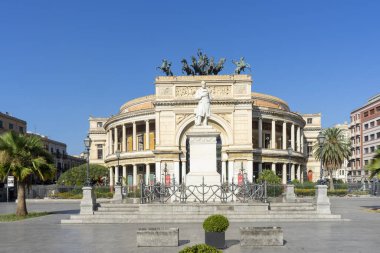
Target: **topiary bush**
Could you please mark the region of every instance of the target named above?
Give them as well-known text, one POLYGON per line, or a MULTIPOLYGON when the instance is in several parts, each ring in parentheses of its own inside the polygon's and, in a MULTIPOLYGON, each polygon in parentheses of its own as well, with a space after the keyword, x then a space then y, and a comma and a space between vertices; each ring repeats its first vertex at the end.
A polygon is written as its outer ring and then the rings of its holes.
POLYGON ((228 229, 229 225, 229 221, 228 220, 225 216, 221 215, 212 215, 205 219, 205 220, 203 223, 203 228, 205 231, 206 232, 224 232, 228 229))
POLYGON ((275 174, 272 170, 263 170, 259 175, 258 182, 263 183, 265 181, 269 184, 280 184, 281 182, 281 178, 275 174))
MULTIPOLYGON (((75 167, 72 168, 63 173, 62 173, 57 182, 57 184, 67 186, 83 186, 83 185, 86 180, 86 176, 87 164, 82 164, 82 165, 75 167)), ((108 177, 109 171, 106 167, 102 166, 103 165, 90 164, 89 175, 91 182, 92 185, 97 184, 102 184, 102 178, 107 177, 108 177)))
POLYGON ((198 244, 191 247, 186 247, 180 251, 178 252, 181 253, 222 253, 222 251, 215 248, 206 244, 198 244))

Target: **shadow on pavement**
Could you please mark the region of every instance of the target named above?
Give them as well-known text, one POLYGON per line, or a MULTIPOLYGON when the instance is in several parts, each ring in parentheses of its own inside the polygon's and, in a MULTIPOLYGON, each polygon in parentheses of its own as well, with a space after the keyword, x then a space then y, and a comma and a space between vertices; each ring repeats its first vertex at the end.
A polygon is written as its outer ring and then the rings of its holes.
POLYGON ((228 248, 232 246, 240 243, 240 240, 226 240, 226 248, 228 248))
POLYGON ((180 246, 190 243, 190 240, 179 240, 179 246, 180 246))
POLYGON ((80 210, 78 209, 74 209, 72 210, 68 210, 52 211, 48 213, 55 214, 79 214, 80 210))

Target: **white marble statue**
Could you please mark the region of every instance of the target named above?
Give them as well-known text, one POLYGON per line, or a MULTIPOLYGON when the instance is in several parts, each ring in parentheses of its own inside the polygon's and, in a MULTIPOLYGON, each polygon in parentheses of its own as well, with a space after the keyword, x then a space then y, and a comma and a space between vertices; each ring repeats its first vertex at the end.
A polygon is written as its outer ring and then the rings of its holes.
POLYGON ((211 113, 210 110, 210 102, 211 100, 209 92, 207 88, 206 87, 206 81, 201 81, 202 87, 197 90, 195 94, 195 99, 199 100, 197 108, 195 110, 195 125, 199 127, 202 123, 202 118, 203 120, 203 125, 206 126, 208 122, 208 118, 209 118, 211 113))

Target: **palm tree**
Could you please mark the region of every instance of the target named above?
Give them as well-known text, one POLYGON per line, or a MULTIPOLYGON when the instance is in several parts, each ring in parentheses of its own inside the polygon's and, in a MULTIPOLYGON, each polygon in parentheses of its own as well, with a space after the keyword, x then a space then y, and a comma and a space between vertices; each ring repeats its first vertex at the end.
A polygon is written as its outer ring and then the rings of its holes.
POLYGON ((18 134, 12 131, 9 131, 0 136, 0 179, 5 179, 8 175, 12 175, 15 177, 17 184, 17 195, 18 202, 17 204, 16 215, 20 216, 24 216, 28 214, 25 199, 25 192, 26 186, 30 184, 32 175, 34 175, 45 181, 54 177, 56 170, 53 165, 53 161, 51 155, 44 149, 40 138, 37 136, 18 134))
POLYGON ((330 178, 330 190, 334 190, 333 179, 333 171, 341 167, 345 159, 348 159, 351 154, 351 145, 350 141, 346 139, 343 133, 342 129, 336 128, 328 128, 322 131, 325 137, 325 141, 321 148, 318 143, 315 144, 314 149, 314 155, 317 160, 322 160, 323 165, 326 169, 330 178))
POLYGON ((370 164, 367 167, 367 168, 371 173, 370 178, 372 178, 376 176, 376 175, 379 176, 380 174, 380 148, 378 148, 374 157, 370 164))

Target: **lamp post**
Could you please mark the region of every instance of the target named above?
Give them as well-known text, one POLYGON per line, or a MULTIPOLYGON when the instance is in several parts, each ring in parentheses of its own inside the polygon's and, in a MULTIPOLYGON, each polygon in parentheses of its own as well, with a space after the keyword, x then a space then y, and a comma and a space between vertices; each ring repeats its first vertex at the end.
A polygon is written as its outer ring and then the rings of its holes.
POLYGON ((320 182, 322 181, 323 169, 323 148, 325 141, 325 137, 323 133, 321 132, 320 132, 317 137, 317 139, 320 149, 320 182))
POLYGON ((291 174, 290 159, 293 152, 293 150, 291 146, 288 146, 287 150, 288 154, 288 169, 290 177, 291 180, 291 174))
POLYGON ((117 174, 118 176, 115 183, 117 184, 115 185, 120 185, 120 182, 119 177, 120 179, 119 172, 119 164, 120 156, 121 152, 118 150, 116 150, 115 153, 117 160, 117 172, 118 172, 117 174))
POLYGON ((87 162, 86 179, 86 186, 91 186, 89 175, 89 160, 90 154, 89 150, 90 152, 91 142, 92 142, 90 137, 89 136, 88 134, 87 136, 84 140, 84 144, 86 149, 87 158, 87 162))

